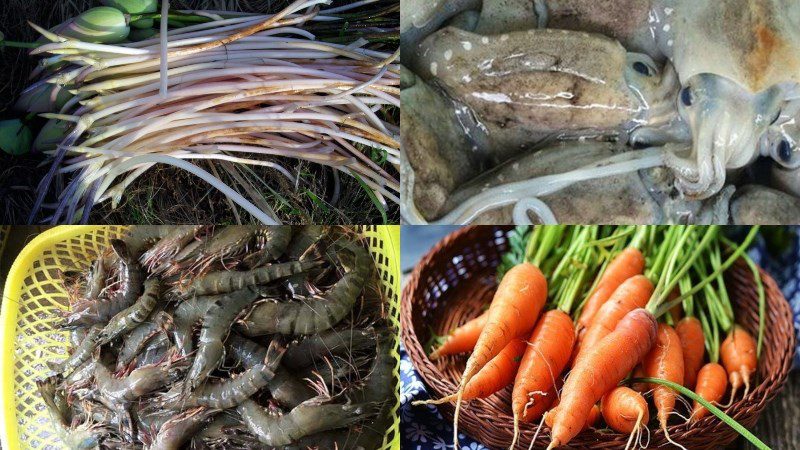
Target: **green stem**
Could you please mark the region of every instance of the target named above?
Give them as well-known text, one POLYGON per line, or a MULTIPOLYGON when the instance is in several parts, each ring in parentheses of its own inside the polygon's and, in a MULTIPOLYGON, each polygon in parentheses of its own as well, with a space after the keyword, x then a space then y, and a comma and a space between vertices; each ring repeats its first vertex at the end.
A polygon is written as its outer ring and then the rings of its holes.
POLYGON ((772 450, 748 430, 718 408, 692 391, 676 383, 663 379, 646 377, 644 378, 635 378, 629 381, 632 383, 653 383, 666 386, 686 396, 699 403, 745 438, 756 447, 763 450, 772 450))
POLYGON ((688 296, 695 294, 704 288, 704 286, 728 269, 739 257, 741 257, 752 242, 758 232, 759 226, 753 226, 741 245, 735 249, 735 250, 721 266, 713 273, 708 277, 695 284, 693 288, 669 304, 676 303, 683 301, 688 296))
POLYGON ((41 44, 37 43, 21 42, 16 41, 0 40, 0 48, 5 47, 16 48, 20 48, 33 49, 38 48, 41 44))
MULTIPOLYGON (((169 13, 168 16, 168 21, 178 21, 184 23, 207 23, 214 21, 211 18, 202 16, 178 14, 169 13)), ((161 20, 162 16, 160 13, 148 13, 146 14, 133 14, 128 17, 130 17, 129 22, 132 23, 137 21, 150 19, 161 20)))
MULTIPOLYGON (((742 253, 742 257, 745 261, 753 274, 756 285, 759 303, 759 327, 757 343, 757 357, 760 357, 762 347, 765 328, 766 300, 764 287, 758 267, 746 253, 742 253)), ((733 249, 737 247, 735 243, 723 238, 723 242, 732 247, 733 249)))

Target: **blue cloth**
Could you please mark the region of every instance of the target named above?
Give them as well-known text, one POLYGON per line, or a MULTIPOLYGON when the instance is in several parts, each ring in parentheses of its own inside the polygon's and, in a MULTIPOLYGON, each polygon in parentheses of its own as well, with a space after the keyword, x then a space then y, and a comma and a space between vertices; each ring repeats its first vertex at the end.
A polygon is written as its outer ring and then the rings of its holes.
MULTIPOLYGON (((401 426, 401 448, 405 450, 439 450, 452 449, 452 425, 443 419, 434 405, 420 406, 411 406, 412 400, 422 400, 430 398, 406 351, 401 345, 401 365, 400 369, 401 393, 401 406, 400 410, 401 426)), ((751 257, 769 273, 773 276, 792 306, 794 313, 796 331, 800 329, 800 257, 800 238, 800 226, 793 229, 795 236, 789 249, 777 256, 766 251, 766 245, 762 240, 756 243, 750 253, 751 257)), ((460 450, 483 450, 488 448, 467 436, 459 433, 460 450)), ((795 354, 795 368, 800 367, 800 355, 795 354)))

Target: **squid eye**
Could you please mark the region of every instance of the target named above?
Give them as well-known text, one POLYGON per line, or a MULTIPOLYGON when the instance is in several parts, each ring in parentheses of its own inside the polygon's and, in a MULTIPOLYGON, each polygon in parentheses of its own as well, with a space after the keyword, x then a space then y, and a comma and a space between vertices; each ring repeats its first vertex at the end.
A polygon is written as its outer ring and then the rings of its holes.
POLYGON ((632 66, 635 71, 643 75, 647 76, 651 76, 650 68, 645 64, 641 62, 637 61, 632 66))
POLYGON ((786 163, 790 163, 792 159, 794 153, 790 143, 786 140, 782 140, 778 146, 778 151, 777 149, 778 156, 782 162, 786 163))
POLYGON ((682 90, 680 94, 681 102, 686 106, 691 106, 693 102, 693 99, 692 94, 690 88, 687 87, 683 89, 682 90))

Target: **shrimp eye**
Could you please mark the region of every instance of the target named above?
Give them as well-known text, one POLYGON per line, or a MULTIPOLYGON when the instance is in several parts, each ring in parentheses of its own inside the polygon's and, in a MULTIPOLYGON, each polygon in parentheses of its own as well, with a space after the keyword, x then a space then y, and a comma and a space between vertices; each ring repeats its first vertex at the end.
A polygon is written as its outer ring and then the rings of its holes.
POLYGON ((782 140, 778 147, 778 155, 781 160, 786 163, 790 163, 793 155, 793 150, 790 143, 786 140, 782 140))
POLYGON ((646 64, 636 61, 638 62, 634 62, 633 66, 632 66, 635 71, 643 75, 647 76, 651 76, 651 73, 649 68, 646 64))
POLYGON ((683 89, 682 90, 680 94, 681 102, 686 106, 691 106, 693 102, 692 92, 691 94, 690 88, 687 87, 683 89))

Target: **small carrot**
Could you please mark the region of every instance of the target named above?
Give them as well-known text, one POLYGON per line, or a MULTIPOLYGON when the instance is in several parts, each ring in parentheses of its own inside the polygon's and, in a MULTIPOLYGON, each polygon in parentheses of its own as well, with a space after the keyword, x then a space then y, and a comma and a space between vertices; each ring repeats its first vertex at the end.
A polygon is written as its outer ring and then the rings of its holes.
POLYGON ((485 325, 488 317, 488 312, 485 312, 479 316, 468 321, 451 332, 444 343, 438 348, 430 354, 430 360, 436 360, 444 356, 472 351, 477 341, 479 336, 485 325))
POLYGON ((545 416, 552 416, 551 438, 548 450, 568 443, 579 433, 586 421, 593 406, 601 399, 603 395, 613 389, 639 362, 651 349, 656 339, 657 325, 654 315, 643 308, 637 308, 625 315, 613 331, 592 347, 587 347, 585 355, 577 361, 566 381, 562 392, 560 405, 549 412, 545 416))
POLYGON ((756 343, 752 336, 739 325, 735 325, 720 347, 720 355, 723 364, 728 374, 730 383, 732 388, 731 397, 731 402, 735 396, 737 390, 744 384, 745 388, 745 398, 749 392, 750 386, 750 377, 757 367, 756 347, 756 343))
MULTIPOLYGON (((664 379, 682 385, 684 373, 684 359, 680 340, 675 330, 670 326, 662 323, 658 325, 658 330, 656 343, 648 354, 644 358, 642 366, 647 377, 664 379)), ((677 394, 674 390, 662 385, 657 385, 653 391, 653 400, 657 410, 658 421, 668 440, 670 440, 667 429, 668 418, 674 409, 677 394)))
POLYGON ((532 395, 549 391, 554 385, 556 380, 567 365, 575 338, 574 324, 569 315, 558 309, 546 312, 539 321, 530 337, 528 346, 522 358, 519 370, 516 376, 512 393, 512 410, 514 418, 514 436, 510 449, 514 446, 518 438, 520 421, 529 422, 534 419, 528 411, 532 406, 536 406, 536 402, 532 395))
POLYGON ((677 323, 675 330, 679 337, 683 353, 684 363, 684 386, 693 390, 695 386, 698 372, 703 364, 703 360, 705 351, 705 341, 701 323, 696 317, 685 317, 677 323))
POLYGON ((595 315, 591 325, 587 330, 580 344, 581 348, 574 360, 573 366, 577 365, 583 355, 590 351, 606 336, 612 332, 623 317, 632 310, 645 306, 653 292, 654 286, 648 278, 642 275, 635 275, 622 283, 614 292, 609 300, 602 305, 595 315))
POLYGON ((603 417, 608 426, 618 432, 631 435, 625 448, 629 448, 633 440, 634 436, 640 434, 642 429, 649 420, 649 412, 647 403, 642 394, 626 387, 618 387, 603 396, 601 404, 601 409, 603 417))
POLYGON ((611 261, 585 303, 577 322, 578 333, 581 335, 585 329, 589 327, 595 315, 606 301, 608 301, 614 292, 623 282, 632 277, 643 273, 645 262, 644 256, 640 250, 634 247, 627 247, 611 261))
MULTIPOLYGON (((695 391, 700 397, 711 403, 718 403, 723 397, 727 388, 727 374, 724 368, 720 365, 716 363, 706 363, 700 370, 697 375, 697 383, 695 391)), ((693 423, 708 415, 709 411, 695 400, 690 419, 693 423)))
MULTIPOLYGON (((486 364, 467 384, 463 392, 462 400, 470 400, 478 398, 486 398, 507 386, 512 382, 519 368, 522 356, 528 345, 524 339, 514 339, 495 357, 486 364)), ((457 394, 452 394, 437 400, 415 401, 413 405, 428 404, 440 404, 452 401, 457 398, 457 394)))
POLYGON ((547 281, 539 268, 532 264, 522 263, 511 268, 505 275, 499 285, 488 311, 487 321, 468 361, 458 388, 453 430, 454 444, 458 444, 458 419, 461 400, 468 382, 513 339, 518 338, 532 330, 544 306, 548 294, 547 281))

